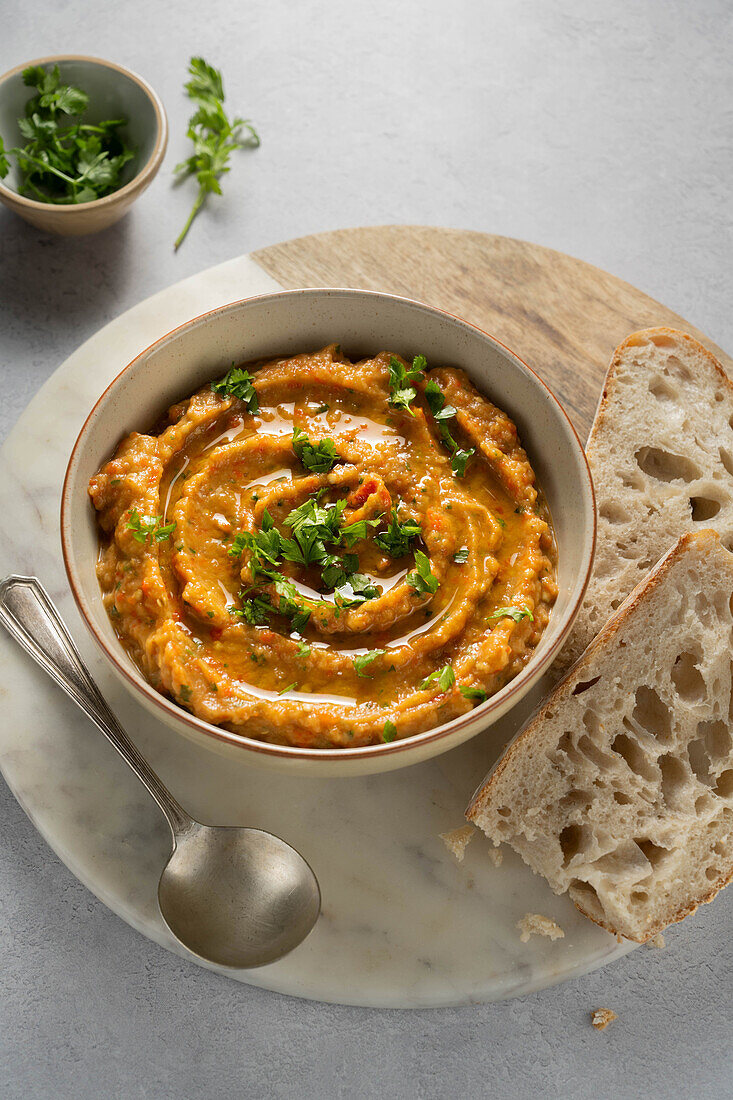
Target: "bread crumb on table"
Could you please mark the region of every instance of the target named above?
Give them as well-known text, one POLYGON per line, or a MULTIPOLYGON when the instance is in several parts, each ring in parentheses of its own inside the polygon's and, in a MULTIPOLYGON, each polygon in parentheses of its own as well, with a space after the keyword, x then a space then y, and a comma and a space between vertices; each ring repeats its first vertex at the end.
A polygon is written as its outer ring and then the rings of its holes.
POLYGON ((612 1022, 619 1018, 617 1014, 608 1008, 601 1008, 591 1012, 591 1018, 592 1026, 598 1031, 602 1031, 612 1022))
POLYGON ((473 837, 476 829, 470 824, 445 833, 439 834, 445 845, 452 853, 459 863, 463 861, 466 847, 473 837))
POLYGON ((520 931, 520 941, 524 943, 528 942, 531 935, 535 934, 548 937, 553 941, 560 938, 564 938, 565 933, 555 921, 542 915, 528 913, 515 925, 520 931))
POLYGON ((658 933, 648 941, 650 945, 660 949, 665 948, 666 945, 664 937, 661 933, 658 933))
POLYGON ((488 850, 489 858, 495 867, 501 866, 503 861, 503 853, 500 848, 492 846, 488 850))

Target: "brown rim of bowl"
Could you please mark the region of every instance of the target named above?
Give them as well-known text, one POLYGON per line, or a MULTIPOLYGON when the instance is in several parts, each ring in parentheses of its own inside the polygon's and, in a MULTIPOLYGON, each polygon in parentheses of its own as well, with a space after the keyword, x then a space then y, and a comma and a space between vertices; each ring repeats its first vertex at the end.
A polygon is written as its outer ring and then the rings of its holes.
POLYGON ((155 706, 205 736, 275 758, 318 761, 325 760, 366 760, 379 755, 390 755, 443 739, 474 721, 479 711, 485 716, 516 694, 527 678, 524 674, 530 668, 533 678, 550 665, 566 638, 587 589, 595 555, 597 524, 593 480, 582 443, 567 413, 552 391, 533 369, 503 343, 477 326, 451 313, 404 296, 350 288, 305 287, 258 295, 228 303, 194 317, 164 334, 143 350, 114 377, 97 400, 85 420, 72 450, 63 482, 60 521, 62 552, 67 576, 75 602, 87 627, 99 646, 117 670, 138 692, 142 692, 155 706), (379 745, 334 749, 315 749, 273 744, 234 733, 198 718, 158 692, 140 676, 140 682, 133 674, 133 665, 122 662, 123 649, 119 645, 119 654, 111 649, 95 627, 76 579, 66 532, 66 518, 71 470, 90 421, 110 390, 125 372, 154 347, 196 322, 248 302, 264 299, 287 298, 302 294, 325 293, 339 295, 363 294, 418 306, 421 310, 448 317, 467 329, 477 331, 508 354, 544 389, 567 423, 578 447, 591 496, 593 520, 592 537, 588 564, 581 589, 568 614, 567 623, 552 645, 536 662, 532 656, 522 671, 503 689, 472 710, 448 723, 412 736, 379 745))
POLYGON ((55 55, 29 61, 17 66, 0 75, 0 86, 9 78, 31 66, 54 64, 66 61, 84 61, 117 71, 130 79, 140 87, 152 103, 156 118, 157 128, 155 144, 152 152, 146 163, 127 184, 108 195, 86 203, 70 204, 45 203, 26 198, 0 181, 0 192, 8 196, 15 202, 30 209, 45 210, 51 208, 66 216, 76 211, 103 207, 122 196, 133 194, 158 168, 166 151, 168 136, 167 116, 162 102, 152 87, 141 77, 131 70, 100 58, 86 55, 55 55))

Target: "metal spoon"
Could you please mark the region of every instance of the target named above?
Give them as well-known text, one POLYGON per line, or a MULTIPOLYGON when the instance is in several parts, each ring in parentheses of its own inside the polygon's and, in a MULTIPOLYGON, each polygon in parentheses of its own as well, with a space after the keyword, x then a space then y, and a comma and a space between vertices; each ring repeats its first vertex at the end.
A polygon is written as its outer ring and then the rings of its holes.
POLYGON ((177 940, 199 958, 229 968, 251 968, 276 961, 301 943, 314 926, 320 910, 320 889, 313 871, 299 853, 281 839, 259 829, 205 826, 191 818, 170 794, 127 736, 100 694, 57 611, 38 579, 12 575, 0 584, 0 620, 17 641, 98 726, 155 799, 170 823, 174 849, 160 876, 158 897, 161 915, 177 940))

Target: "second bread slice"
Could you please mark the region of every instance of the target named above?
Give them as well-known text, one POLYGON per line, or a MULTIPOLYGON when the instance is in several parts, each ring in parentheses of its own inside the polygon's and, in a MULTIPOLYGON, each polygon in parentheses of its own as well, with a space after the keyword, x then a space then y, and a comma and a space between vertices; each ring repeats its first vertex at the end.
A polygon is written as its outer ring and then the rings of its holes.
POLYGON ((497 844, 505 840, 558 893, 566 891, 584 913, 609 930, 642 943, 710 899, 733 877, 733 745, 730 729, 733 712, 732 639, 733 554, 724 549, 714 531, 684 536, 622 607, 501 758, 474 797, 466 815, 497 844))

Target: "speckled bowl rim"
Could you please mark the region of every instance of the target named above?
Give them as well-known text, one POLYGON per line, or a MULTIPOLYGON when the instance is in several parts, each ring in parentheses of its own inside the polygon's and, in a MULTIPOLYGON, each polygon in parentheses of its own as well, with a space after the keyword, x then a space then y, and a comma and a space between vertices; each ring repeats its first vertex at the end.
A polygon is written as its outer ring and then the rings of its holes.
POLYGON ((158 170, 165 154, 168 140, 168 127, 167 116, 162 101, 152 87, 140 76, 133 71, 113 62, 87 55, 68 55, 64 54, 44 57, 25 62, 7 71, 0 76, 0 88, 10 78, 32 66, 41 66, 68 61, 78 61, 89 62, 122 74, 138 85, 152 103, 156 119, 156 138, 152 152, 146 163, 126 185, 108 195, 85 203, 69 204, 45 203, 23 196, 0 181, 0 193, 8 197, 12 202, 30 210, 47 211, 52 209, 66 218, 76 212, 101 208, 115 204, 123 197, 134 195, 158 170))
MULTIPOLYGON (((83 620, 99 646, 121 676, 139 693, 176 723, 181 722, 206 737, 253 752, 283 760, 322 761, 368 761, 380 757, 413 752, 428 744, 451 737, 478 719, 484 719, 518 693, 524 694, 554 660, 567 636, 582 602, 591 576, 596 546, 597 518, 593 480, 582 443, 565 409, 549 387, 517 354, 489 333, 456 315, 404 296, 351 288, 309 287, 251 296, 209 310, 175 327, 139 353, 109 384, 94 405, 83 424, 71 453, 62 488, 60 523, 63 560, 72 593, 83 620), (537 660, 533 657, 507 686, 478 706, 449 722, 412 736, 377 745, 331 749, 319 749, 272 744, 229 731, 198 718, 158 692, 149 684, 134 677, 121 645, 114 651, 97 629, 77 575, 70 535, 71 481, 78 454, 84 445, 88 428, 97 411, 123 375, 161 343, 204 320, 250 302, 288 300, 297 295, 330 294, 364 296, 397 302, 449 320, 487 339, 518 364, 547 395, 565 421, 576 444, 575 459, 589 491, 592 517, 587 565, 579 592, 565 613, 565 622, 553 643, 537 660)), ((475 732, 488 727, 484 722, 475 732)))

